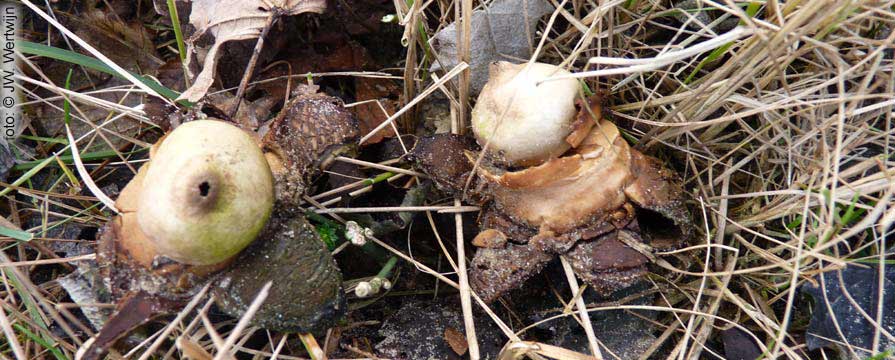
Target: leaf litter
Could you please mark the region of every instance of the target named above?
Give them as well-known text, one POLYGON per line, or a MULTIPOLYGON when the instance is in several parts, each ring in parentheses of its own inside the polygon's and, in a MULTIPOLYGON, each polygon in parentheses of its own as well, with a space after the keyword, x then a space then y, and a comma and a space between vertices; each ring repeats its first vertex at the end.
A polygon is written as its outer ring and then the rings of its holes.
POLYGON ((207 33, 214 37, 214 42, 208 49, 202 49, 205 53, 200 72, 195 77, 192 86, 182 93, 179 98, 195 102, 205 95, 213 83, 221 48, 228 41, 255 39, 261 36, 264 29, 270 27, 278 17, 296 15, 308 12, 320 13, 326 9, 326 0, 227 0, 223 1, 211 0, 193 0, 190 22, 197 29, 189 42, 190 59, 197 59, 199 50, 197 43, 201 37, 207 33))

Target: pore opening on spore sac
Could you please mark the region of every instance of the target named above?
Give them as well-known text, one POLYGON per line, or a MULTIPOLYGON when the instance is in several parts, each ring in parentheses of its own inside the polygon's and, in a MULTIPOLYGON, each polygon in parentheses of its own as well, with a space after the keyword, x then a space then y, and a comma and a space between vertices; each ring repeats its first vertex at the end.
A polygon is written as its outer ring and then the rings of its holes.
POLYGON ((198 186, 200 196, 204 197, 209 195, 211 186, 208 181, 202 181, 198 186))

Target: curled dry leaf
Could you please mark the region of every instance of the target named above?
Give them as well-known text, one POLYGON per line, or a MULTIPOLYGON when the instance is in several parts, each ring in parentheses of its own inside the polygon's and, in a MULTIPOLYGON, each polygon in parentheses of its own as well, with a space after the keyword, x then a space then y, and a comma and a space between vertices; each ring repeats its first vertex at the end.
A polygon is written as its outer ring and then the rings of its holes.
POLYGON ((208 50, 202 65, 202 69, 194 81, 193 85, 180 95, 179 100, 183 98, 194 103, 204 96, 213 83, 219 52, 223 44, 230 41, 254 39, 260 36, 264 28, 271 25, 276 16, 290 16, 308 12, 321 13, 326 9, 326 0, 193 0, 190 18, 190 23, 196 28, 196 32, 190 40, 188 51, 192 54, 196 53, 196 44, 201 36, 208 33, 214 36, 214 42, 208 50))

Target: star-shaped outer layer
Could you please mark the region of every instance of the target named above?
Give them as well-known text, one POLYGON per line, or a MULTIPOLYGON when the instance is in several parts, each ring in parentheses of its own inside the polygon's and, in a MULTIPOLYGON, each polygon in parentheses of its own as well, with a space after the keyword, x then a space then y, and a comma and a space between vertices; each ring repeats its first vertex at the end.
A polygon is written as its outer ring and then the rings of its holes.
POLYGON ((148 167, 152 164, 157 145, 150 149, 150 161, 143 166, 118 197, 116 207, 125 210, 105 225, 99 242, 97 259, 100 271, 110 288, 106 289, 117 304, 117 309, 91 343, 84 347, 83 360, 99 359, 121 338, 137 327, 159 316, 177 312, 208 283, 214 284, 211 289, 221 310, 235 317, 242 316, 262 287, 273 280, 267 299, 252 319, 253 324, 272 330, 293 332, 316 331, 328 327, 346 311, 341 275, 332 256, 306 219, 296 212, 307 183, 322 170, 323 163, 343 149, 352 147, 359 133, 357 121, 344 107, 340 100, 318 92, 317 86, 299 85, 293 93, 293 97, 271 124, 259 143, 271 168, 277 189, 274 214, 254 242, 239 254, 219 264, 207 265, 190 265, 179 263, 160 254, 154 244, 137 223, 135 211, 148 167))
POLYGON ((642 154, 627 144, 614 124, 602 118, 598 99, 594 98, 580 111, 567 140, 574 148, 562 156, 533 167, 510 171, 485 159, 474 167, 479 154, 469 146, 469 141, 457 135, 438 135, 421 139, 411 154, 418 167, 431 176, 438 187, 449 192, 462 192, 465 186, 467 197, 482 202, 485 209, 479 220, 481 232, 472 243, 480 248, 473 259, 470 279, 471 287, 487 302, 519 286, 557 256, 562 255, 567 258, 578 276, 597 290, 606 293, 628 286, 645 273, 651 251, 675 248, 686 242, 692 231, 681 188, 674 173, 667 169, 656 159, 642 154), (473 182, 466 188, 466 178, 473 172, 473 182))

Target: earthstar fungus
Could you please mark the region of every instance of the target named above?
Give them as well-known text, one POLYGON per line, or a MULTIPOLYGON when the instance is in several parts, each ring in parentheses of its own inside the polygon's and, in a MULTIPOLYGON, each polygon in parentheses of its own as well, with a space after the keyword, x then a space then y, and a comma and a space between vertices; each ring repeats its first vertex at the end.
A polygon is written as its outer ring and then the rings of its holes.
MULTIPOLYGON (((567 100, 578 108, 569 118, 554 116, 557 112, 546 110, 529 113, 538 106, 536 98, 529 95, 515 95, 536 102, 523 105, 487 98, 496 94, 486 90, 514 86, 519 80, 506 75, 507 67, 524 77, 525 65, 498 63, 492 67, 492 76, 473 110, 473 127, 480 147, 487 149, 484 154, 455 135, 438 135, 421 139, 411 154, 419 169, 427 173, 441 189, 461 194, 469 200, 480 202, 484 208, 478 220, 481 232, 472 242, 478 249, 473 259, 470 274, 471 287, 488 302, 519 286, 557 256, 566 256, 579 277, 603 294, 631 285, 646 273, 651 251, 672 249, 685 244, 692 232, 684 194, 675 175, 658 161, 631 148, 613 123, 604 118, 598 96, 585 100, 575 92, 552 92, 572 99, 551 99, 543 105, 563 104, 567 100), (479 122, 498 122, 521 125, 516 129, 553 129, 545 138, 561 138, 564 144, 558 146, 550 141, 531 143, 530 135, 517 135, 526 158, 538 161, 507 162, 519 158, 512 155, 512 147, 501 143, 513 139, 501 139, 497 148, 491 147, 495 142, 493 131, 482 131, 479 122), (466 161, 439 161, 432 152, 465 153, 466 161), (495 104, 509 104, 511 109, 480 110, 480 106, 491 107, 495 104), (527 125, 526 122, 556 121, 558 125, 527 125), (497 120, 489 118, 501 112, 507 119, 497 120), (465 188, 466 178, 472 176, 471 186, 465 188), (486 120, 476 118, 488 113, 486 120)), ((550 73, 551 64, 534 64, 540 73, 550 73)), ((540 93, 539 89, 523 88, 518 90, 540 93)))
POLYGON ((207 284, 221 310, 235 317, 241 316, 264 285, 273 282, 269 295, 252 320, 254 324, 276 331, 315 332, 331 326, 346 310, 341 274, 331 254, 311 224, 305 219, 298 202, 312 180, 334 155, 350 152, 357 136, 357 122, 338 99, 317 92, 317 86, 300 85, 278 116, 269 122, 264 135, 246 131, 221 120, 199 120, 185 123, 166 135, 150 149, 150 159, 122 191, 115 204, 123 212, 107 223, 100 237, 97 259, 112 297, 118 303, 117 310, 81 355, 85 359, 96 359, 132 329, 158 316, 178 311, 207 284))

